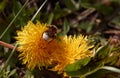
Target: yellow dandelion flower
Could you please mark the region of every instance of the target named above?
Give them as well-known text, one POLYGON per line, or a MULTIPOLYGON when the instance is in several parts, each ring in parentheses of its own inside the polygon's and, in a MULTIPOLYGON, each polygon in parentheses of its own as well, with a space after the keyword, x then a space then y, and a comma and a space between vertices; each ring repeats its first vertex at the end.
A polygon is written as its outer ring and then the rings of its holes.
POLYGON ((93 55, 93 51, 92 50, 88 50, 94 46, 88 46, 89 40, 87 39, 88 38, 81 35, 78 36, 66 36, 62 38, 61 39, 61 44, 60 44, 62 47, 63 51, 60 53, 64 55, 65 56, 61 56, 65 59, 61 59, 60 56, 57 61, 58 63, 53 69, 53 70, 57 70, 61 72, 62 71, 63 71, 66 65, 73 63, 77 60, 83 59, 83 58, 92 56, 93 55))
POLYGON ((51 64, 50 63, 49 50, 46 49, 47 45, 47 43, 41 38, 44 31, 48 29, 47 28, 45 24, 42 24, 38 22, 35 24, 31 23, 33 22, 28 22, 28 24, 22 28, 22 30, 17 32, 17 36, 18 34, 17 38, 16 36, 17 42, 20 46, 18 48, 20 52, 20 56, 19 54, 20 59, 24 60, 23 61, 23 64, 27 64, 27 67, 31 69, 32 69, 37 65, 41 65, 39 66, 51 64))
POLYGON ((68 36, 60 37, 60 41, 56 40, 58 39, 54 39, 51 41, 47 41, 44 39, 43 38, 43 34, 48 28, 46 24, 42 24, 39 22, 38 22, 35 24, 31 23, 33 22, 28 22, 28 24, 22 28, 22 30, 17 32, 17 36, 18 35, 16 38, 19 45, 18 50, 19 48, 20 53, 19 57, 23 62, 23 64, 26 64, 29 69, 34 69, 37 65, 39 68, 43 66, 48 66, 53 64, 55 66, 52 69, 52 70, 62 72, 67 64, 69 64, 75 62, 77 60, 87 57, 92 56, 93 52, 94 51, 88 50, 94 46, 88 46, 89 39, 88 41, 87 37, 83 37, 82 35, 78 36, 68 36))

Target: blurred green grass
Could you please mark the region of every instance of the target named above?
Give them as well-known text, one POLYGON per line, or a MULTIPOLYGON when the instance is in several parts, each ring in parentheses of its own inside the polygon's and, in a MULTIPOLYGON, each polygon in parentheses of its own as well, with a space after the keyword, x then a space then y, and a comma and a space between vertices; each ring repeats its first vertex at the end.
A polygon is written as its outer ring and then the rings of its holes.
MULTIPOLYGON (((120 1, 118 0, 93 0, 95 1, 89 0, 48 0, 44 7, 42 9, 36 17, 34 21, 38 20, 44 23, 52 24, 57 26, 60 32, 60 34, 65 35, 72 35, 76 34, 77 35, 82 34, 87 35, 91 38, 90 39, 94 40, 92 44, 95 44, 96 48, 95 53, 96 51, 96 54, 94 58, 90 58, 89 62, 85 65, 80 63, 80 62, 73 64, 73 67, 77 65, 80 66, 76 69, 72 68, 74 69, 69 71, 69 64, 67 69, 67 67, 66 66, 66 71, 69 75, 73 76, 77 75, 78 76, 82 76, 87 73, 91 71, 93 71, 105 65, 119 68, 120 66, 119 58, 120 54, 120 5, 120 1), (83 68, 80 68, 81 65, 83 65, 83 68), (81 73, 80 71, 84 71, 83 70, 85 71, 81 73), (103 46, 102 47, 102 48, 99 47, 103 46)), ((15 41, 14 36, 16 35, 16 31, 21 29, 22 26, 26 25, 29 20, 31 20, 31 19, 34 14, 42 4, 44 0, 30 0, 27 5, 22 11, 16 19, 12 25, 2 38, 1 40, 10 44, 15 44, 15 41)), ((62 77, 55 72, 47 71, 49 70, 39 72, 39 71, 36 72, 36 70, 32 72, 28 70, 25 66, 21 64, 17 57, 18 55, 16 52, 13 56, 9 65, 3 73, 3 78, 10 77, 18 78, 19 77, 33 78, 34 77, 39 75, 35 74, 36 73, 41 73, 39 77, 51 78, 55 77, 56 78, 60 78, 62 77), (54 75, 56 76, 51 76, 54 75)), ((25 2, 25 0, 12 0, 10 1, 6 0, 2 0, 4 1, 0 1, 0 36, 4 31, 5 29, 15 16, 17 13, 22 7, 25 2)), ((120 76, 118 75, 120 74, 105 70, 100 70, 92 73, 85 77, 90 78, 95 78, 92 76, 96 75, 100 78, 107 77, 105 78, 110 78, 110 75, 112 75, 112 78, 120 76), (101 73, 101 71, 103 72, 105 73, 101 73)), ((2 64, 4 64, 11 51, 11 50, 8 49, 2 46, 0 46, 0 60, 1 68, 2 64)))

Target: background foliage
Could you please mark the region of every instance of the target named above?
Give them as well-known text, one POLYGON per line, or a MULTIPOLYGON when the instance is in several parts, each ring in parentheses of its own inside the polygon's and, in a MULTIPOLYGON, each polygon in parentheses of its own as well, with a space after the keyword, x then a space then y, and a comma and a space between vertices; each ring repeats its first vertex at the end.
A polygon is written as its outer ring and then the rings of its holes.
MULTIPOLYGON (((120 74, 120 69, 119 71, 120 65, 120 0, 48 0, 47 2, 39 13, 36 17, 34 21, 39 20, 44 23, 52 24, 55 25, 59 28, 60 34, 65 35, 72 35, 76 34, 77 35, 81 34, 88 35, 91 40, 93 41, 90 43, 95 45, 95 53, 94 57, 90 58, 87 58, 80 60, 73 64, 66 66, 65 70, 69 76, 84 78, 114 78, 120 77, 119 72, 120 74)), ((18 60, 18 54, 19 53, 15 52, 11 59, 9 60, 11 60, 8 65, 3 71, 0 75, 0 77, 5 78, 34 78, 44 77, 47 78, 60 78, 63 76, 46 69, 40 71, 36 69, 32 71, 29 71, 26 67, 20 63, 22 62, 18 60)), ((44 0, 30 0, 27 5, 22 11, 16 19, 12 25, 2 38, 0 40, 13 45, 15 44, 15 41, 14 36, 16 36, 16 31, 21 29, 22 26, 26 25, 26 24, 32 17, 41 5, 42 4, 44 0)), ((4 0, 0 1, 0 36, 4 31, 5 29, 11 21, 22 7, 26 0, 4 0)), ((1 46, 0 47, 0 69, 2 68, 11 51, 11 50, 5 47, 1 46)))

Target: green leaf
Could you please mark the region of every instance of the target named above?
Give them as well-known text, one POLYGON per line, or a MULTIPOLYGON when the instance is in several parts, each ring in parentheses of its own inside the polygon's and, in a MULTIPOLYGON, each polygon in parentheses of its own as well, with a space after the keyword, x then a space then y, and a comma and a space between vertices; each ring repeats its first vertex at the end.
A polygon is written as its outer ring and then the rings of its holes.
POLYGON ((110 53, 112 48, 111 49, 108 42, 106 45, 98 48, 95 53, 96 53, 95 56, 96 57, 100 59, 106 58, 110 53))
POLYGON ((4 1, 0 2, 0 12, 3 11, 6 5, 6 0, 2 0, 4 1))
POLYGON ((88 64, 91 59, 91 57, 89 57, 79 60, 76 62, 72 64, 67 65, 65 68, 66 71, 76 71, 80 69, 82 67, 88 64))
POLYGON ((90 62, 91 58, 92 57, 88 57, 80 60, 78 60, 78 64, 82 66, 84 66, 88 64, 90 62))
POLYGON ((69 10, 73 10, 73 11, 78 9, 80 5, 79 2, 80 0, 77 2, 76 2, 73 0, 63 0, 63 1, 67 8, 71 9, 69 10))
POLYGON ((70 26, 67 20, 68 19, 64 19, 63 30, 61 33, 62 35, 66 35, 70 29, 70 26))
POLYGON ((111 65, 115 64, 118 60, 118 56, 114 56, 110 57, 109 56, 106 60, 105 58, 105 63, 109 63, 111 65))
POLYGON ((15 74, 16 73, 16 69, 12 69, 14 70, 10 71, 9 76, 8 74, 9 77, 15 74))
POLYGON ((48 17, 48 22, 46 23, 51 24, 52 23, 54 15, 53 12, 51 12, 48 17))
MULTIPOLYGON (((86 77, 91 78, 97 78, 95 77, 99 78, 103 78, 106 74, 113 73, 110 71, 101 69, 92 74, 86 77)), ((109 78, 108 75, 107 77, 109 78)), ((110 78, 112 78, 111 76, 110 78)))
POLYGON ((90 21, 86 21, 88 22, 83 22, 78 26, 81 28, 85 30, 86 30, 87 34, 88 33, 92 30, 93 26, 93 23, 90 21))
POLYGON ((93 65, 82 67, 81 69, 74 71, 66 71, 66 73, 70 76, 74 77, 78 77, 83 78, 94 73, 100 69, 103 65, 104 64, 91 64, 93 65))
MULTIPOLYGON (((94 8, 94 6, 95 5, 91 4, 91 0, 81 0, 81 3, 80 3, 82 7, 87 8, 94 8)), ((93 1, 96 2, 96 1, 97 0, 93 1)))
POLYGON ((66 66, 65 71, 69 71, 67 72, 73 71, 77 71, 79 68, 80 70, 80 68, 79 64, 75 63, 76 64, 70 64, 66 66))
MULTIPOLYGON (((15 27, 20 27, 25 25, 28 21, 29 20, 31 19, 29 17, 34 13, 35 9, 35 7, 31 7, 30 9, 24 8, 21 13, 17 16, 16 20, 15 20, 13 25, 17 26, 15 27)), ((9 19, 13 19, 18 12, 22 7, 23 5, 18 1, 14 0, 12 3, 13 5, 12 12, 9 17, 9 19)))
POLYGON ((111 22, 111 23, 116 25, 116 26, 120 27, 120 16, 118 16, 114 18, 111 22))
POLYGON ((61 8, 59 4, 57 2, 55 8, 55 9, 53 13, 54 13, 54 20, 58 19, 67 15, 71 13, 71 12, 72 11, 67 8, 61 8))
POLYGON ((94 8, 94 6, 92 4, 88 3, 81 3, 81 6, 85 8, 94 8))
POLYGON ((104 4, 97 4, 93 7, 97 9, 96 10, 100 12, 105 15, 109 15, 113 12, 113 8, 110 6, 108 6, 104 4))

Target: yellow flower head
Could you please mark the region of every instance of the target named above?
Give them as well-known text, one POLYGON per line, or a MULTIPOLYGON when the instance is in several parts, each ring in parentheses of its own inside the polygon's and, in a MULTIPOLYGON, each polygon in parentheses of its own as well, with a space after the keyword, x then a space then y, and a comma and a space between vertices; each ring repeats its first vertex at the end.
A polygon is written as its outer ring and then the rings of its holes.
POLYGON ((53 69, 51 70, 59 71, 59 72, 63 71, 66 65, 72 63, 73 63, 77 60, 81 59, 82 58, 88 57, 93 55, 93 51, 88 50, 94 46, 88 46, 89 39, 88 41, 87 37, 83 37, 82 35, 78 36, 68 36, 60 37, 60 41, 59 41, 56 39, 54 39, 51 41, 50 42, 43 39, 43 33, 49 28, 45 25, 47 24, 42 24, 39 22, 38 22, 35 24, 33 24, 30 20, 27 25, 22 28, 22 30, 17 32, 17 36, 18 35, 16 38, 19 45, 18 49, 19 49, 20 54, 19 56, 20 58, 23 62, 23 64, 26 64, 29 69, 34 69, 37 65, 40 69, 40 67, 45 66, 54 65, 53 69))
POLYGON ((42 26, 42 24, 38 22, 35 24, 31 23, 33 22, 28 22, 28 24, 22 28, 22 30, 17 32, 18 37, 17 35, 16 39, 18 40, 17 42, 20 46, 18 47, 20 52, 21 52, 19 56, 21 57, 19 58, 23 60, 23 64, 27 64, 27 67, 31 69, 32 69, 37 65, 41 65, 39 66, 46 65, 50 64, 50 61, 49 52, 46 48, 48 44, 42 39, 42 35, 45 30, 47 30, 47 29, 46 25, 43 24, 42 26))
MULTIPOLYGON (((61 39, 60 45, 62 46, 62 49, 60 49, 60 56, 62 53, 62 56, 58 58, 58 64, 52 69, 54 70, 63 71, 66 65, 73 63, 78 60, 88 57, 92 56, 93 55, 93 51, 91 50, 92 51, 88 50, 94 46, 88 46, 89 40, 87 39, 88 38, 81 35, 78 36, 66 36, 62 38, 61 39), (61 57, 63 58, 65 59, 61 59, 61 57), (62 50, 64 51, 61 51, 62 50)), ((58 53, 57 55, 59 55, 58 53)))

